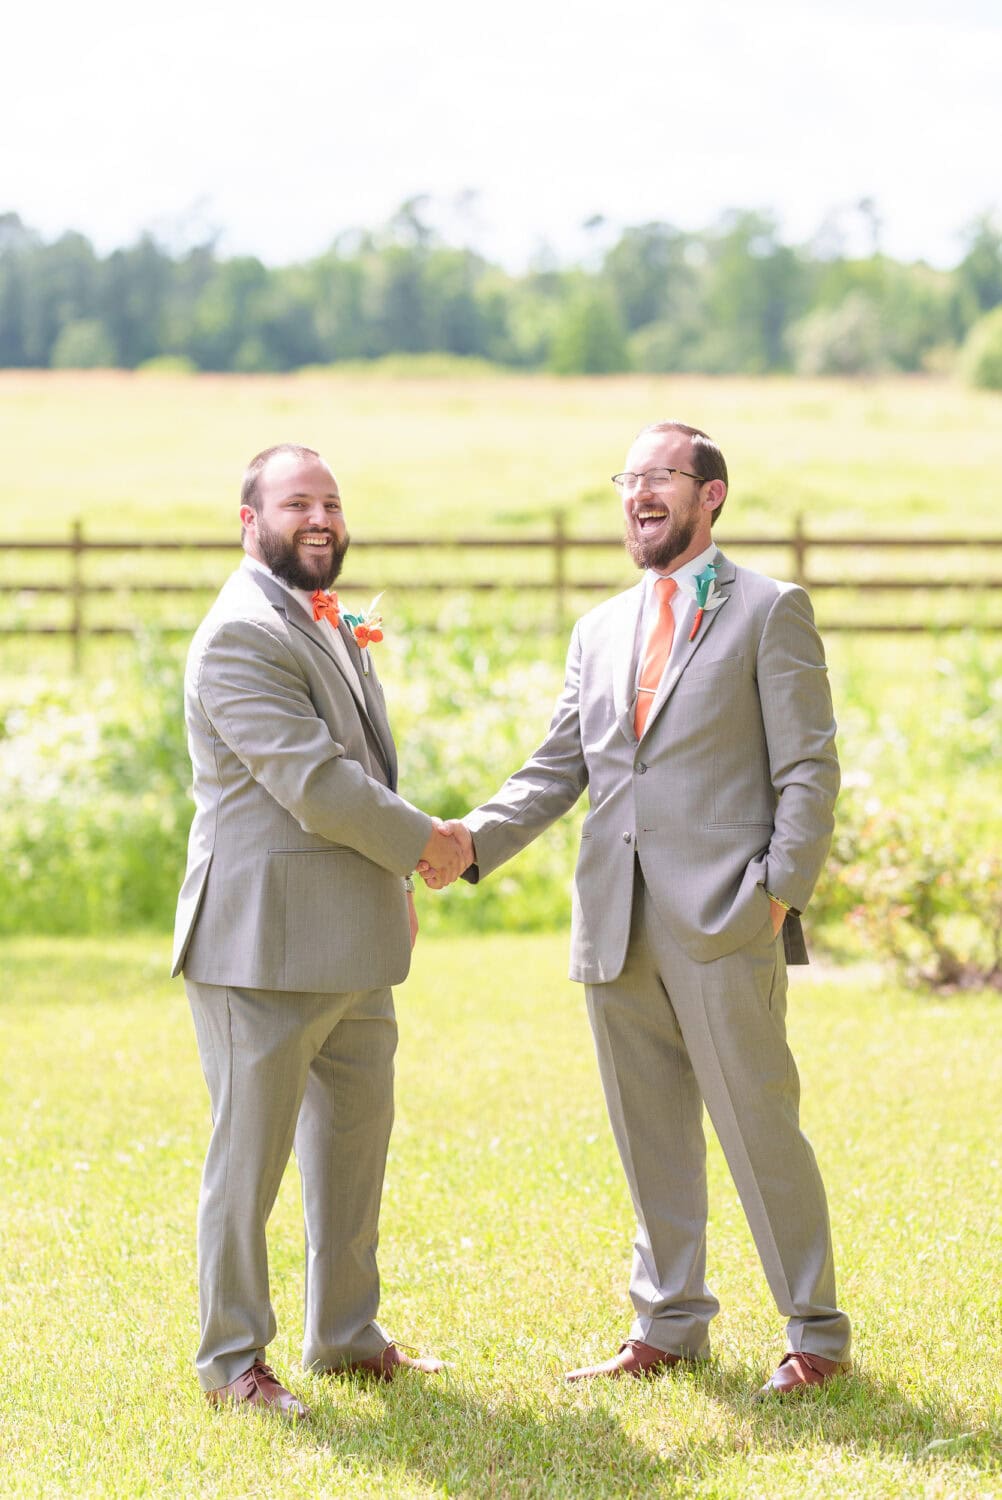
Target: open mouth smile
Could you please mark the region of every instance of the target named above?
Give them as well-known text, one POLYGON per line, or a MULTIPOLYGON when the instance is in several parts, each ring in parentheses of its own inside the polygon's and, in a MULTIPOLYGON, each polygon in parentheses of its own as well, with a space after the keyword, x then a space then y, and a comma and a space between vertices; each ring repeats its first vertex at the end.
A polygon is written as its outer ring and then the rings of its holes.
POLYGON ((635 523, 641 532, 656 529, 662 525, 668 518, 669 513, 666 509, 649 506, 644 506, 637 510, 634 517, 635 523))
POLYGON ((313 548, 320 549, 329 547, 332 543, 332 539, 329 535, 325 536, 323 535, 309 534, 299 538, 299 544, 313 548))

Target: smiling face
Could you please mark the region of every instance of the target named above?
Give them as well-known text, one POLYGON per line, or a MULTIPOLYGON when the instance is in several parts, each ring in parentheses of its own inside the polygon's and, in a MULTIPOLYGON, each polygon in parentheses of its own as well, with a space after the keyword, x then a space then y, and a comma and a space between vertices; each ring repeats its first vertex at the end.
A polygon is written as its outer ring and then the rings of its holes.
MULTIPOLYGON (((676 472, 668 488, 655 492, 644 482, 623 493, 626 546, 638 567, 669 573, 710 546, 712 517, 726 495, 726 486, 720 479, 703 482, 676 472)), ((642 432, 629 450, 624 467, 627 472, 643 474, 658 468, 700 472, 693 458, 691 438, 685 433, 672 430, 642 432)))
POLYGON ((240 510, 245 550, 290 586, 310 590, 327 589, 339 574, 349 543, 337 483, 330 469, 317 455, 303 456, 282 450, 270 458, 256 480, 257 505, 244 504, 240 510))

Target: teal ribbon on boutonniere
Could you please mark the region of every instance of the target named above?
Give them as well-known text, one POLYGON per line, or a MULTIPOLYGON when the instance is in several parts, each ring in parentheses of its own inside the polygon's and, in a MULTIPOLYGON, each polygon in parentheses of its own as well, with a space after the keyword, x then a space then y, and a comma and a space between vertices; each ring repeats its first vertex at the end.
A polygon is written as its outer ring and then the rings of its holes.
POLYGON ((364 613, 356 614, 341 610, 341 619, 349 626, 356 643, 363 654, 363 671, 367 676, 369 669, 366 648, 383 640, 382 616, 376 609, 382 597, 381 592, 371 603, 364 613))
POLYGON ((697 609, 692 628, 688 638, 690 642, 694 640, 702 622, 705 612, 716 608, 725 601, 726 596, 716 593, 716 574, 721 564, 711 563, 693 579, 697 609))

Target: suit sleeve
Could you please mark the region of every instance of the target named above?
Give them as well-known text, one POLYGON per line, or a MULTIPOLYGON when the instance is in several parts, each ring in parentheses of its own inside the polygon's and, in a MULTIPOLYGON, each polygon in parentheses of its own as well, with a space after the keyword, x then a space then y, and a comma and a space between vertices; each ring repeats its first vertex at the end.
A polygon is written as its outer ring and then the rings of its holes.
POLYGON ((564 687, 556 705, 545 740, 524 765, 506 781, 495 795, 462 820, 474 836, 477 861, 463 876, 473 884, 512 857, 573 806, 587 784, 587 772, 581 740, 579 705, 581 660, 579 626, 575 627, 568 652, 564 687))
POLYGON ((259 622, 237 621, 222 625, 208 642, 197 672, 196 689, 201 708, 213 730, 268 794, 297 820, 304 831, 355 850, 385 869, 404 876, 413 869, 433 829, 432 819, 366 773, 357 761, 350 759, 317 712, 297 660, 287 647, 259 622))
POLYGON ((841 781, 835 746, 835 722, 823 647, 815 625, 810 601, 803 589, 793 588, 782 591, 770 611, 760 640, 757 665, 759 694, 768 751, 771 779, 777 799, 772 836, 767 853, 766 889, 800 912, 807 907, 826 856, 834 827, 834 807, 841 781))

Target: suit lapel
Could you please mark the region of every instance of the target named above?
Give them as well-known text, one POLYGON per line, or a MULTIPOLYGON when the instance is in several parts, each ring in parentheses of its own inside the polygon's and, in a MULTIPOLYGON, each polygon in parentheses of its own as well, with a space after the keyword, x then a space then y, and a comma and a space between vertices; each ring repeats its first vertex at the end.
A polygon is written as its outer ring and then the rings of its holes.
POLYGON ((717 618, 727 608, 728 586, 734 583, 736 569, 719 551, 716 558, 720 565, 716 577, 717 588, 721 603, 715 608, 705 611, 694 639, 690 639, 696 615, 696 600, 689 595, 679 630, 680 639, 676 643, 668 668, 663 675, 653 702, 645 728, 645 734, 649 733, 658 716, 694 657, 711 631, 717 618))
POLYGON ((249 569, 249 575, 260 588, 274 608, 283 614, 289 624, 303 635, 332 662, 351 691, 360 709, 371 741, 384 765, 391 788, 396 788, 397 761, 387 718, 379 700, 379 692, 370 678, 364 675, 357 645, 344 623, 338 628, 350 659, 357 662, 358 671, 352 672, 335 647, 330 626, 326 620, 314 621, 288 592, 273 579, 255 569, 249 569))
POLYGON ((389 785, 393 790, 396 786, 398 769, 395 748, 381 690, 377 685, 374 674, 367 670, 367 651, 363 654, 346 623, 342 621, 339 627, 339 632, 351 659, 356 665, 358 678, 363 696, 364 706, 379 743, 389 776, 389 785))

